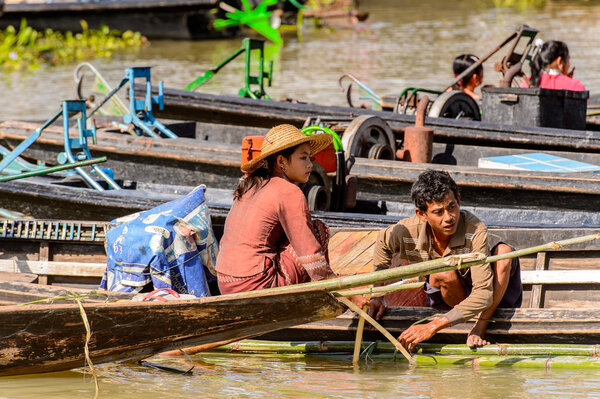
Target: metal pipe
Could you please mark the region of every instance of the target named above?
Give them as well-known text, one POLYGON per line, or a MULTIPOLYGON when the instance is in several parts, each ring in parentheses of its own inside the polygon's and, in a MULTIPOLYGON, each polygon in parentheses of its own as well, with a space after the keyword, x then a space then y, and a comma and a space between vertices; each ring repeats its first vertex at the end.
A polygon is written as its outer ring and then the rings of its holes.
POLYGON ((102 157, 79 162, 56 166, 34 171, 27 172, 15 175, 7 176, 0 177, 0 182, 3 182, 15 180, 23 178, 42 175, 75 168, 83 166, 93 165, 107 161, 107 157, 102 157))

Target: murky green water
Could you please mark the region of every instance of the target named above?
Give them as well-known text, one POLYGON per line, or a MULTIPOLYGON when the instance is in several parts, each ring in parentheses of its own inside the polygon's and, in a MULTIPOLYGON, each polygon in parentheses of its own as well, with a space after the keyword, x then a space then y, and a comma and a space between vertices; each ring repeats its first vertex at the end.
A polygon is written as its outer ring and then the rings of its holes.
MULTIPOLYGON (((209 355, 194 356, 195 366, 193 375, 180 375, 142 366, 111 365, 98 367, 100 393, 99 398, 211 398, 230 397, 253 398, 304 398, 317 397, 340 398, 374 398, 393 397, 426 398, 585 398, 600 397, 600 380, 598 372, 570 370, 552 371, 532 369, 486 368, 474 369, 470 366, 409 368, 406 364, 390 361, 364 362, 355 369, 348 358, 337 360, 325 360, 273 357, 209 355)), ((92 398, 95 391, 91 376, 78 371, 12 378, 0 378, 0 397, 19 398, 92 398)), ((166 363, 184 369, 189 368, 189 361, 173 360, 166 363)))
MULTIPOLYGON (((306 27, 302 42, 289 34, 275 61, 274 85, 268 90, 273 98, 286 97, 329 104, 345 104, 336 82, 343 72, 352 72, 379 93, 397 93, 407 86, 442 88, 451 80, 451 60, 459 53, 468 52, 482 55, 513 31, 517 24, 526 23, 541 30, 541 37, 561 39, 570 44, 572 65, 577 67, 576 76, 593 92, 600 93, 600 23, 600 1, 497 1, 497 3, 516 3, 515 7, 495 8, 493 1, 395 0, 364 0, 363 8, 371 12, 371 22, 360 31, 341 31, 329 32, 306 27)), ((182 376, 139 366, 111 365, 99 367, 101 398, 279 397, 284 398, 318 397, 357 398, 393 397, 444 398, 556 398, 600 397, 600 372, 580 370, 552 371, 528 369, 453 367, 419 367, 411 370, 405 364, 386 361, 364 363, 356 370, 349 360, 329 360, 224 356, 197 356, 194 376, 182 376)), ((155 80, 164 79, 166 87, 182 88, 207 68, 215 65, 239 47, 238 39, 195 42, 154 41, 150 47, 137 52, 120 54, 112 59, 93 62, 114 85, 121 79, 126 67, 152 65, 155 80)), ((0 75, 0 119, 45 119, 57 110, 60 100, 74 97, 73 64, 20 73, 0 75)), ((17 398, 92 398, 95 391, 90 376, 78 371, 33 376, 0 378, 0 397, 17 398)), ((243 64, 240 60, 226 67, 204 89, 209 92, 235 94, 241 85, 243 64)), ((494 84, 498 80, 490 61, 486 67, 486 83, 494 84)))
MULTIPOLYGON (((570 45, 571 64, 576 67, 575 75, 594 93, 600 92, 600 26, 597 22, 600 11, 600 1, 494 0, 499 4, 515 4, 515 7, 495 8, 493 0, 421 0, 366 0, 361 7, 371 12, 370 22, 358 31, 327 31, 306 27, 302 42, 292 34, 286 34, 286 42, 276 58, 273 85, 268 91, 273 98, 288 97, 306 101, 343 105, 345 100, 336 80, 345 72, 352 72, 381 94, 398 93, 408 85, 441 89, 452 80, 451 61, 460 53, 471 52, 481 56, 508 36, 518 24, 526 23, 540 30, 542 39, 562 39, 570 45)), ((217 64, 239 47, 241 41, 234 39, 192 42, 154 41, 149 48, 126 54, 120 54, 109 60, 92 61, 114 86, 120 81, 127 66, 153 66, 154 80, 163 79, 166 87, 182 88, 207 69, 217 64)), ((25 72, 0 75, 0 119, 19 118, 46 119, 57 110, 60 100, 74 98, 73 64, 25 72)), ((209 92, 236 94, 242 84, 243 62, 241 58, 226 67, 202 89, 209 92)), ((497 84, 499 78, 492 68, 497 57, 486 64, 486 83, 497 84)))

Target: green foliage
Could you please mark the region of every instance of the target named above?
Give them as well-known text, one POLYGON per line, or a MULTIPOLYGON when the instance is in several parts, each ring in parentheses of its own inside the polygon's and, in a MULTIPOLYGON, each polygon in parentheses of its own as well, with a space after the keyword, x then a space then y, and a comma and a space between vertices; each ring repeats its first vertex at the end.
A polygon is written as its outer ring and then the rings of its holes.
POLYGON ((71 62, 82 59, 111 57, 114 51, 124 49, 136 49, 147 44, 147 39, 138 32, 127 31, 121 32, 103 25, 98 29, 89 29, 86 21, 81 20, 82 32, 73 34, 72 32, 60 33, 48 28, 44 31, 37 31, 27 25, 24 18, 18 30, 12 26, 0 31, 0 67, 5 71, 10 71, 26 69, 31 70, 46 64, 52 65, 71 62))

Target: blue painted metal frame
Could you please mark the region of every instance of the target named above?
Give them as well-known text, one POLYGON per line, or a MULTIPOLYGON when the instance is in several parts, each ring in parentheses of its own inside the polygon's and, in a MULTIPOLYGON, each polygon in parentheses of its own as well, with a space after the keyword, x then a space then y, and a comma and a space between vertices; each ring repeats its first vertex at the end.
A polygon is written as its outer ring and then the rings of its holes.
MULTIPOLYGON (((86 128, 86 106, 85 101, 77 100, 68 100, 62 102, 61 109, 40 127, 33 132, 29 137, 22 142, 10 153, 5 156, 0 164, 0 173, 5 169, 39 138, 45 129, 62 116, 63 122, 64 152, 60 153, 57 158, 59 163, 64 164, 69 163, 73 164, 83 160, 92 160, 92 156, 89 150, 88 143, 88 137, 92 137, 93 143, 96 143, 96 129, 94 125, 91 130, 86 128), (78 138, 71 138, 69 134, 69 115, 81 113, 81 117, 77 119, 78 134, 78 138), (78 153, 74 153, 73 150, 82 150, 78 153)), ((90 186, 99 191, 105 191, 105 189, 85 170, 81 166, 73 168, 90 186)), ((113 189, 118 190, 122 188, 103 170, 96 165, 91 165, 92 171, 102 178, 113 189)))
POLYGON ((157 96, 152 96, 151 91, 151 67, 135 67, 126 69, 124 78, 121 81, 111 92, 107 94, 97 106, 89 112, 88 117, 99 109, 125 85, 129 84, 128 90, 129 98, 129 112, 123 116, 124 124, 133 124, 135 133, 140 136, 145 135, 156 138, 161 138, 160 134, 155 133, 155 128, 169 138, 178 138, 178 136, 153 117, 152 110, 153 105, 157 105, 161 111, 164 107, 163 96, 163 82, 159 80, 159 92, 157 96), (144 100, 140 100, 135 97, 135 78, 145 78, 146 94, 144 100))
MULTIPOLYGON (((68 100, 62 102, 64 146, 65 152, 59 154, 58 159, 59 163, 73 163, 84 160, 91 160, 92 156, 89 150, 87 139, 91 137, 94 144, 96 143, 96 127, 94 126, 90 129, 85 128, 87 124, 86 117, 86 106, 85 101, 77 100, 68 100), (69 113, 81 113, 81 117, 77 119, 78 134, 78 138, 70 138, 69 133, 69 113), (74 154, 72 150, 81 150, 80 153, 74 154)), ((91 186, 100 192, 105 190, 90 174, 81 167, 76 167, 74 170, 91 186)), ((122 188, 102 169, 95 165, 91 165, 92 170, 105 181, 113 189, 118 190, 122 188)))
POLYGON ((136 67, 126 69, 125 77, 122 82, 129 82, 129 113, 124 116, 124 123, 132 123, 135 127, 136 132, 141 135, 144 133, 151 137, 160 138, 160 136, 153 131, 157 129, 169 138, 177 138, 178 136, 172 132, 160 122, 155 119, 152 113, 152 104, 157 105, 161 111, 164 107, 163 98, 163 82, 159 80, 159 93, 156 97, 151 95, 151 76, 150 67, 136 67), (146 78, 146 95, 144 100, 138 100, 135 96, 135 78, 146 78))
POLYGON ((5 169, 14 161, 33 143, 40 137, 44 129, 46 128, 59 118, 62 114, 62 110, 60 110, 40 127, 33 132, 27 139, 22 142, 7 156, 3 158, 2 162, 0 162, 0 173, 5 169))

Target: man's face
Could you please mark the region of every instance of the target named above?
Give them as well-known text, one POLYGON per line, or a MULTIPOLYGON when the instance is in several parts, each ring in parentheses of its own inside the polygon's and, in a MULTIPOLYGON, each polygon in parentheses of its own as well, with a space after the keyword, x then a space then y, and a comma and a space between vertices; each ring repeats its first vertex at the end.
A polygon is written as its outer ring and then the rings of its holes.
POLYGON ((456 232, 458 225, 460 214, 460 195, 457 199, 453 192, 449 191, 440 202, 427 202, 427 211, 424 212, 419 209, 416 210, 417 216, 422 220, 428 223, 437 237, 442 238, 448 238, 456 232))

